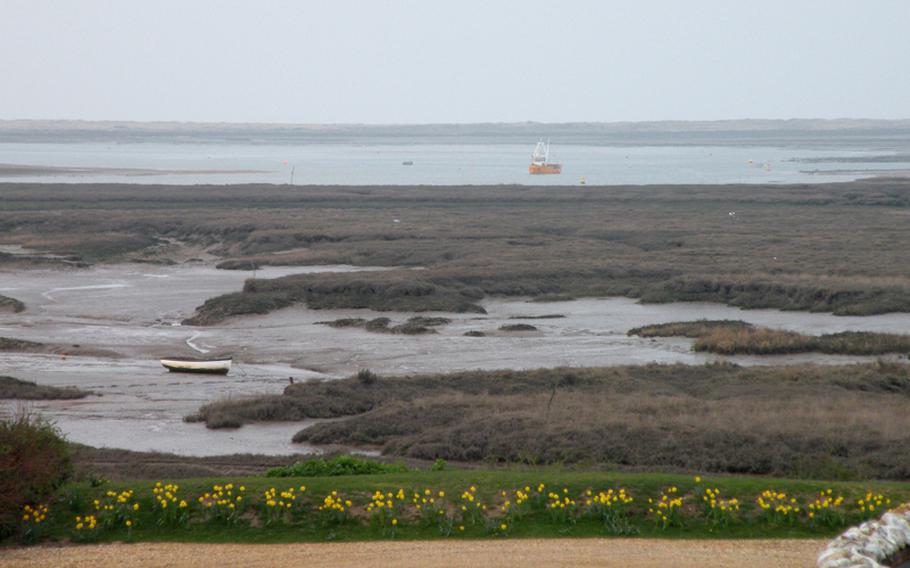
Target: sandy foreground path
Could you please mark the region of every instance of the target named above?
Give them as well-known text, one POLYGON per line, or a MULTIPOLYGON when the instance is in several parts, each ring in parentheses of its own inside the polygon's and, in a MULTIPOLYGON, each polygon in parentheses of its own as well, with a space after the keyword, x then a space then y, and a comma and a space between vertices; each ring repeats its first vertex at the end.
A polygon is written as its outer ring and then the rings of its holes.
POLYGON ((148 568, 268 567, 347 568, 420 568, 445 567, 450 568, 551 567, 706 568, 738 566, 778 568, 810 568, 824 543, 820 540, 724 540, 583 539, 517 540, 502 541, 418 542, 377 542, 258 545, 154 543, 44 547, 0 550, 0 568, 57 568, 90 566, 94 568, 121 566, 148 568))

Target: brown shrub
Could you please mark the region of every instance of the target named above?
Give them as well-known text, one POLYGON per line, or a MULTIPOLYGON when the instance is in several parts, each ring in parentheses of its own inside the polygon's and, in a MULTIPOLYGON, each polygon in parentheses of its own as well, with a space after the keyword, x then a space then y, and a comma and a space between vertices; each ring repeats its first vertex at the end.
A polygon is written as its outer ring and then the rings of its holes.
POLYGON ((50 496, 71 474, 71 461, 66 444, 59 432, 53 425, 21 413, 16 417, 0 423, 0 538, 7 536, 15 530, 24 505, 45 502, 50 496))

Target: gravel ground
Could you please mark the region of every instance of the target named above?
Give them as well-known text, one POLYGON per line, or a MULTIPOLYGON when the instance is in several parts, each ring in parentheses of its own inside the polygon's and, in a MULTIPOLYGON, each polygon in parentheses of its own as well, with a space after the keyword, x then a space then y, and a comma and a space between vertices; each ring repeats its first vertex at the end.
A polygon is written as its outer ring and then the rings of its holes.
POLYGON ((374 568, 386 567, 405 568, 445 567, 449 568, 552 567, 556 566, 646 568, 726 568, 734 566, 789 568, 814 566, 815 557, 825 542, 818 540, 723 540, 582 539, 516 540, 499 541, 372 542, 264 545, 148 543, 23 548, 0 550, 0 568, 47 568, 127 566, 142 568, 220 568, 225 566, 335 568, 341 567, 374 568))

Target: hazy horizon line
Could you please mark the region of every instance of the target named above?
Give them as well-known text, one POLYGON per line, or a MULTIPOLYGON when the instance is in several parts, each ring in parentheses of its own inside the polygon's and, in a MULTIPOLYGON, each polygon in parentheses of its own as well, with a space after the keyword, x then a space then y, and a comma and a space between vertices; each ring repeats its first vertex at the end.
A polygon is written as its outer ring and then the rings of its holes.
POLYGON ((217 120, 184 120, 172 119, 162 120, 124 119, 114 118, 96 119, 74 118, 0 118, 0 123, 23 122, 60 122, 93 123, 170 124, 213 124, 312 126, 450 126, 473 125, 520 125, 527 124, 560 125, 601 124, 603 125, 622 124, 698 123, 707 124, 741 122, 794 122, 798 121, 813 122, 903 122, 910 121, 910 116, 902 117, 879 118, 858 116, 843 116, 839 117, 797 117, 755 118, 749 117, 714 119, 672 119, 626 120, 576 120, 554 121, 537 120, 442 122, 322 122, 217 120))

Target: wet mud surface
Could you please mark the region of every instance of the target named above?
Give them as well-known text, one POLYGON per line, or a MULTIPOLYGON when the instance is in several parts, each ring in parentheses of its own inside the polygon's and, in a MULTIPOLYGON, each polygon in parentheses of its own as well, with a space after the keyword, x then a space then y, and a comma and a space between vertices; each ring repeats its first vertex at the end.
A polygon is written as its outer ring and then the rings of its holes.
MULTIPOLYGON (((215 327, 195 328, 178 324, 211 296, 238 290, 251 272, 217 270, 210 264, 193 263, 171 266, 136 264, 111 265, 82 270, 41 269, 0 271, 0 294, 10 294, 27 303, 26 312, 0 315, 0 336, 113 351, 112 357, 0 352, 0 373, 52 386, 75 386, 96 393, 83 400, 32 402, 26 407, 54 420, 71 440, 95 446, 202 456, 233 453, 284 454, 315 450, 289 442, 302 423, 251 425, 235 431, 212 431, 199 424, 186 424, 181 419, 204 403, 223 398, 280 393, 291 377, 298 381, 345 376, 365 367, 384 375, 464 370, 660 363, 700 364, 712 360, 731 360, 740 364, 843 363, 866 361, 872 358, 808 354, 764 357, 748 356, 727 357, 692 352, 690 339, 627 337, 629 328, 655 323, 697 319, 742 319, 753 324, 814 334, 851 330, 903 333, 910 329, 910 314, 852 317, 767 310, 745 310, 712 304, 685 303, 642 305, 628 298, 585 299, 567 302, 539 303, 516 299, 487 299, 482 303, 489 314, 420 314, 447 316, 453 322, 437 328, 438 333, 415 336, 371 333, 362 329, 335 329, 315 322, 352 317, 389 317, 397 325, 415 314, 358 310, 312 310, 296 306, 266 315, 235 318, 215 327), (169 374, 157 360, 168 355, 199 356, 232 354, 236 362, 229 376, 169 374), (504 324, 531 323, 537 331, 509 332, 498 329, 504 324), (484 337, 465 337, 468 331, 483 331, 484 337)), ((300 272, 364 270, 346 266, 263 268, 256 275, 265 279, 300 272)), ((0 414, 17 413, 23 402, 0 400, 0 414)))

